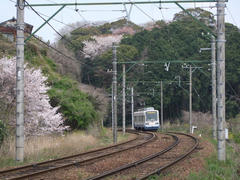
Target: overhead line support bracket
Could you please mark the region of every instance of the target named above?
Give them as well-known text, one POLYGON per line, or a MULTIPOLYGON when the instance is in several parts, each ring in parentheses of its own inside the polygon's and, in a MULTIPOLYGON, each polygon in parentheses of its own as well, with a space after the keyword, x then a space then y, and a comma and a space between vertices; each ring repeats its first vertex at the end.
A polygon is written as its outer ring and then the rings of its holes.
POLYGON ((50 17, 38 28, 30 35, 26 38, 24 42, 26 43, 27 41, 31 39, 31 37, 32 37, 46 24, 55 16, 67 5, 62 5, 62 7, 60 8, 50 17))
MULTIPOLYGON (((137 1, 125 2, 124 3, 125 4, 148 4, 171 3, 195 3, 212 2, 216 2, 219 0, 160 0, 162 1, 157 0, 159 1, 137 1)), ((24 5, 27 6, 60 6, 64 5, 69 6, 74 6, 78 5, 87 6, 106 5, 122 5, 123 3, 124 2, 97 2, 87 3, 88 2, 84 3, 65 3, 47 4, 36 4, 24 5)), ((228 2, 228 0, 225 0, 225 2, 228 2)))

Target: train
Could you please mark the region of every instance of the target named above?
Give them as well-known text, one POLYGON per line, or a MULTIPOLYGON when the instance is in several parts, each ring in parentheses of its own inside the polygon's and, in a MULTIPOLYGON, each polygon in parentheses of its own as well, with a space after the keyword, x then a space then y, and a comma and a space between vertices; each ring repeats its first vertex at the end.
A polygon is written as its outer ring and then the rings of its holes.
POLYGON ((134 128, 137 130, 158 130, 160 128, 159 115, 159 111, 154 109, 153 107, 146 107, 148 108, 144 108, 137 110, 139 111, 134 112, 134 128))

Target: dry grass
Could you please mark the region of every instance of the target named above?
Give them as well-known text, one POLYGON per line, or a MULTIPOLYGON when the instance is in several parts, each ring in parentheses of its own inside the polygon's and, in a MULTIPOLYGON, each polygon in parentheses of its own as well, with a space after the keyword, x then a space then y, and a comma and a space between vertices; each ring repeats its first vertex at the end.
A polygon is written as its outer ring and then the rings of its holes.
MULTIPOLYGON (((193 125, 198 126, 200 128, 206 128, 210 126, 212 126, 212 116, 210 112, 205 113, 199 112, 194 112, 193 110, 192 115, 192 121, 193 125)), ((182 115, 181 120, 186 123, 190 122, 189 121, 189 112, 185 111, 182 111, 183 114, 182 115)))
MULTIPOLYGON (((106 130, 105 134, 98 137, 94 136, 96 135, 86 134, 86 132, 81 131, 70 133, 66 135, 53 135, 37 137, 30 137, 25 139, 24 152, 25 159, 23 164, 26 164, 34 162, 38 162, 51 159, 58 158, 64 156, 75 154, 86 151, 96 148, 101 147, 108 145, 112 143, 112 139, 110 130, 106 130)), ((18 165, 20 165, 15 163, 14 159, 15 153, 15 138, 12 137, 7 139, 3 144, 0 149, 0 168, 18 165)), ((120 141, 126 140, 129 136, 121 137, 120 135, 119 140, 120 141)))

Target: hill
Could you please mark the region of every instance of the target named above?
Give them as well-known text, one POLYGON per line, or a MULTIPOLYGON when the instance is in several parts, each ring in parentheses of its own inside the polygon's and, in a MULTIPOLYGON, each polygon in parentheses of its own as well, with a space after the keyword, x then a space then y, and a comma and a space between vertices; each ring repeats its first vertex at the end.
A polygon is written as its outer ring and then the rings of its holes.
MULTIPOLYGON (((69 40, 82 50, 78 50, 69 45, 69 46, 84 64, 82 67, 82 82, 106 89, 111 88, 111 74, 107 73, 112 67, 112 57, 111 46, 112 42, 119 42, 118 55, 117 53, 118 61, 144 61, 141 66, 134 66, 127 64, 127 68, 131 69, 127 75, 128 86, 131 84, 135 86, 136 97, 135 100, 135 109, 139 108, 143 106, 153 106, 160 110, 160 85, 155 82, 160 80, 164 80, 164 119, 173 119, 181 117, 181 110, 188 110, 188 90, 189 72, 182 68, 182 61, 186 61, 194 67, 202 67, 193 73, 193 110, 197 111, 206 112, 211 111, 211 72, 208 70, 211 63, 211 56, 210 52, 205 52, 199 53, 200 48, 205 47, 210 47, 210 40, 208 35, 204 35, 205 30, 183 12, 176 14, 172 22, 167 23, 163 22, 158 22, 154 28, 137 30, 134 34, 124 33, 114 37, 114 33, 107 30, 115 28, 109 28, 105 31, 100 31, 105 25, 97 27, 92 27, 88 29, 80 28, 70 33, 69 40), (192 60, 205 61, 205 63, 196 64, 191 62, 192 60), (88 48, 91 50, 87 56, 82 51, 86 52, 88 48), (95 49, 97 53, 93 55, 90 53, 95 51, 91 49, 95 49), (169 71, 164 70, 169 63, 169 71), (100 42, 108 45, 102 47, 100 42), (100 47, 103 51, 96 50, 100 47), (160 62, 160 61, 168 62, 166 64, 160 62), (147 63, 157 61, 157 63, 147 63), (90 41, 93 43, 85 43, 90 41), (106 41, 101 38, 104 37, 106 41)), ((233 25, 226 23, 226 98, 227 118, 235 117, 239 113, 240 104, 238 100, 239 94, 239 72, 237 68, 240 62, 238 50, 240 42, 240 36, 239 29, 233 25)), ((209 24, 214 22, 213 15, 209 12, 199 9, 190 9, 191 13, 202 22, 209 24)), ((118 72, 121 73, 121 66, 118 66, 118 72)), ((119 92, 122 90, 119 86, 119 92)), ((124 27, 128 27, 125 23, 124 27)))

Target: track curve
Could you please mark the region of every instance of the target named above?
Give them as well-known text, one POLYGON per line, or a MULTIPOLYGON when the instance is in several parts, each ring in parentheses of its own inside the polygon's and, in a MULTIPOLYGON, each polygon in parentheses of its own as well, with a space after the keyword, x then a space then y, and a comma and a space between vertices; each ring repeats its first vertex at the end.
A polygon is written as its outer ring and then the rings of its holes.
POLYGON ((121 152, 137 147, 141 146, 155 140, 156 138, 155 134, 147 132, 141 133, 130 130, 126 131, 130 133, 136 134, 138 135, 137 137, 131 140, 121 143, 103 148, 98 149, 82 153, 53 160, 43 162, 24 166, 16 168, 0 171, 0 179, 7 180, 19 179, 23 179, 26 178, 45 173, 51 171, 68 167, 73 165, 77 165, 79 166, 84 163, 93 162, 98 159, 121 152))
POLYGON ((139 135, 135 138, 126 142, 108 147, 99 149, 76 155, 54 160, 12 169, 5 171, 0 171, 0 179, 8 180, 13 179, 64 179, 68 177, 67 179, 77 179, 79 178, 68 176, 67 172, 69 169, 76 168, 78 172, 93 171, 80 178, 83 179, 91 180, 100 179, 112 179, 116 180, 129 179, 136 179, 140 180, 145 179, 154 174, 159 174, 164 170, 180 161, 193 152, 198 145, 198 139, 193 136, 187 134, 171 132, 169 133, 159 133, 145 132, 127 131, 139 135), (135 159, 131 157, 135 155, 135 159), (68 168, 67 169, 63 171, 64 168, 68 168), (106 163, 110 161, 110 164, 106 163))
POLYGON ((198 139, 193 136, 187 134, 181 133, 176 133, 170 132, 172 133, 167 133, 172 136, 175 140, 169 147, 163 150, 143 158, 143 159, 124 165, 115 169, 110 170, 89 178, 87 180, 105 179, 112 179, 116 180, 125 179, 135 179, 139 180, 146 179, 152 175, 157 174, 159 174, 164 170, 182 160, 191 153, 195 150, 198 145, 198 139), (192 144, 190 148, 187 147, 191 141, 191 145, 192 144))

